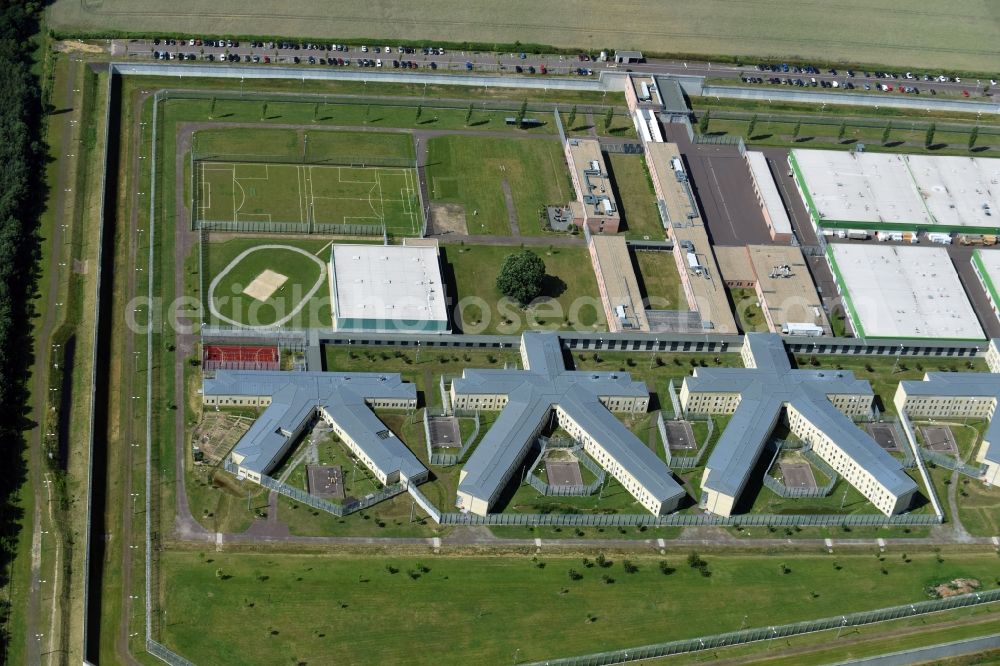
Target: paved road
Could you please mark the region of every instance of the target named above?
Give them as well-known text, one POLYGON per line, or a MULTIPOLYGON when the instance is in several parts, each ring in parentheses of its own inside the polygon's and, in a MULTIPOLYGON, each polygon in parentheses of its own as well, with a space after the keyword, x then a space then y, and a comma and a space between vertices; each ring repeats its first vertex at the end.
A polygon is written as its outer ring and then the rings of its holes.
POLYGON ((957 641, 931 646, 915 648, 884 655, 838 662, 835 666, 908 666, 912 664, 922 664, 941 659, 948 659, 964 655, 972 655, 1000 648, 1000 635, 995 635, 957 641))
MULTIPOLYGON (((517 67, 534 67, 538 73, 544 65, 549 74, 567 75, 585 69, 596 75, 602 71, 619 71, 740 80, 748 77, 769 79, 773 77, 836 82, 841 86, 850 81, 858 88, 880 83, 896 87, 900 85, 917 87, 924 94, 934 93, 950 96, 962 96, 966 90, 972 99, 980 98, 991 85, 990 80, 922 81, 922 74, 938 75, 934 72, 917 71, 913 80, 906 79, 905 72, 896 71, 897 78, 869 76, 859 69, 852 78, 845 70, 832 74, 827 70, 817 74, 762 71, 754 64, 740 66, 699 61, 656 59, 626 65, 590 60, 581 62, 577 57, 548 54, 528 55, 523 60, 519 54, 450 51, 442 55, 425 55, 419 48, 414 54, 400 54, 397 47, 390 53, 374 51, 375 44, 366 53, 358 46, 341 51, 269 48, 255 48, 245 41, 231 48, 190 44, 182 41, 174 45, 155 44, 150 40, 113 40, 112 55, 131 60, 152 60, 154 51, 195 55, 198 60, 205 60, 210 53, 215 60, 219 55, 236 54, 245 63, 247 56, 267 56, 276 64, 295 64, 294 58, 307 65, 310 56, 316 59, 315 67, 331 67, 318 62, 331 56, 352 61, 350 67, 357 68, 358 59, 382 60, 384 69, 392 69, 392 60, 407 60, 418 64, 417 71, 430 68, 433 62, 440 71, 501 72, 515 74, 517 67)), ((785 85, 749 84, 762 89, 803 89, 785 85)), ((837 92, 843 89, 815 89, 837 92)), ((884 95, 899 95, 895 91, 884 95)))

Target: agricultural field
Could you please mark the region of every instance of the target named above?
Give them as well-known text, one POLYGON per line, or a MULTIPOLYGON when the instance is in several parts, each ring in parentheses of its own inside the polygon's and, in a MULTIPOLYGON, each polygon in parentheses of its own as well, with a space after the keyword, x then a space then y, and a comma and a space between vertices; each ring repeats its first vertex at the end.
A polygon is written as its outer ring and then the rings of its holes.
POLYGON ((515 224, 522 235, 542 235, 540 216, 545 205, 564 205, 574 197, 563 153, 558 140, 541 138, 507 139, 455 135, 435 137, 429 140, 426 174, 431 203, 458 204, 463 208, 465 225, 470 235, 515 236, 515 224))
POLYGON ((981 71, 1000 71, 1000 55, 991 47, 996 25, 992 4, 975 0, 959 0, 945 7, 930 0, 913 0, 904 7, 890 1, 845 0, 837 5, 834 15, 822 0, 802 0, 791 13, 785 3, 766 2, 749 11, 735 0, 716 0, 700 3, 663 3, 656 0, 638 0, 609 16, 607 6, 595 0, 583 0, 568 13, 557 3, 540 5, 524 0, 505 5, 505 15, 517 20, 500 20, 488 7, 451 0, 432 0, 416 5, 379 1, 344 0, 333 15, 321 0, 302 0, 291 14, 287 5, 267 1, 250 12, 233 0, 212 3, 210 7, 188 0, 167 7, 149 0, 86 2, 57 0, 48 15, 52 29, 108 32, 112 30, 202 34, 209 24, 215 33, 241 35, 267 34, 332 40, 365 38, 491 44, 545 44, 565 48, 601 49, 610 46, 711 57, 718 55, 797 58, 916 67, 929 66, 981 71))
POLYGON ((442 245, 443 263, 448 264, 454 277, 454 292, 457 305, 456 324, 466 333, 491 333, 514 334, 527 329, 597 331, 606 330, 603 309, 597 297, 597 288, 588 253, 584 247, 566 247, 532 250, 543 259, 546 269, 542 295, 529 308, 521 308, 501 294, 496 285, 496 279, 505 257, 522 249, 514 246, 472 245, 442 245))
POLYGON ((936 556, 932 553, 887 556, 883 561, 869 554, 703 556, 709 576, 687 565, 684 552, 662 558, 634 555, 629 574, 620 558, 611 552, 602 566, 578 556, 455 557, 446 555, 333 555, 320 561, 310 555, 169 551, 161 559, 162 576, 172 583, 163 590, 167 621, 163 628, 165 644, 198 663, 242 663, 248 653, 265 662, 323 662, 334 650, 342 663, 466 663, 471 654, 484 663, 530 661, 735 630, 744 622, 752 628, 927 599, 925 587, 960 577, 977 578, 985 590, 996 587, 996 555, 991 552, 936 556), (372 631, 375 626, 392 626, 392 632, 372 631), (225 630, 237 620, 239 632, 225 630), (575 570, 581 578, 573 580, 568 571, 575 570))

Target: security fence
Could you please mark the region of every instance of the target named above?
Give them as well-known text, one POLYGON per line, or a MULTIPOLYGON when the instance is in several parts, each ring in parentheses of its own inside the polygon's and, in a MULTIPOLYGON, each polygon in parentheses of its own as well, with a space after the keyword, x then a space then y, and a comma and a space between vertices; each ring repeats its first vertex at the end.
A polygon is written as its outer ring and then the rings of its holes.
POLYGON ((585 452, 582 445, 577 442, 570 442, 570 446, 565 446, 564 442, 558 441, 553 442, 545 437, 537 438, 541 444, 540 453, 528 468, 525 481, 539 492, 546 496, 591 496, 600 489, 606 478, 606 472, 594 461, 585 452), (556 448, 567 450, 578 462, 595 475, 596 479, 591 484, 569 485, 553 485, 543 481, 532 473, 543 460, 548 450, 556 448))
MULTIPOLYGON (((295 487, 261 473, 260 485, 292 499, 317 509, 325 511, 339 517, 343 517, 364 509, 407 491, 405 484, 392 484, 367 495, 362 499, 342 504, 337 504, 317 497, 300 488, 295 487)), ((230 473, 238 474, 238 467, 228 459, 224 464, 224 468, 230 473)))
POLYGON ((416 503, 437 523, 441 523, 441 511, 425 496, 419 490, 415 484, 409 484, 407 490, 416 503))
POLYGON ((964 462, 953 456, 930 450, 925 447, 918 447, 920 457, 926 462, 955 471, 975 479, 979 478, 985 473, 986 469, 985 465, 974 466, 964 462))
POLYGON ((756 642, 766 641, 822 631, 837 630, 912 617, 960 608, 971 607, 1000 601, 1000 589, 953 596, 941 599, 920 601, 891 607, 787 624, 754 628, 688 639, 679 640, 573 657, 548 659, 543 662, 535 662, 533 666, 603 666, 679 654, 703 651, 756 642))
POLYGON ((569 513, 565 514, 489 514, 482 516, 469 513, 441 513, 441 524, 451 525, 560 526, 662 527, 673 526, 752 526, 775 527, 841 526, 846 527, 875 526, 912 526, 941 524, 942 517, 932 514, 907 514, 888 516, 880 514, 852 514, 848 515, 828 514, 805 515, 785 514, 745 514, 727 517, 704 514, 675 514, 664 516, 657 516, 649 514, 618 514, 610 512, 594 514, 569 513))
POLYGON ((156 642, 151 639, 146 639, 146 648, 147 652, 158 658, 171 666, 195 666, 195 664, 161 644, 156 642))
POLYGON ((674 456, 671 451, 666 432, 666 425, 661 412, 658 416, 657 424, 663 444, 665 459, 668 467, 672 469, 691 469, 700 465, 714 434, 714 419, 705 415, 688 415, 685 420, 689 422, 705 422, 707 426, 707 433, 696 454, 692 456, 674 456))
POLYGON ((204 220, 192 218, 193 229, 214 232, 249 233, 256 234, 311 234, 345 236, 383 236, 385 232, 384 224, 352 224, 308 223, 284 221, 238 220, 204 220))
MULTIPOLYGON (((433 416, 429 414, 429 410, 425 410, 423 418, 428 459, 432 465, 450 466, 460 463, 479 436, 481 424, 480 416, 478 411, 458 410, 452 415, 456 418, 466 418, 470 417, 474 419, 474 430, 464 441, 458 453, 454 454, 444 453, 434 453, 432 446, 429 419, 433 416)), ((447 416, 446 412, 438 416, 447 416)))
POLYGON ((774 455, 763 477, 763 485, 776 494, 783 498, 815 498, 828 496, 832 491, 838 480, 835 470, 807 448, 802 448, 801 443, 782 440, 773 440, 771 444, 775 450, 774 455), (808 462, 818 468, 830 480, 824 486, 807 488, 801 487, 788 487, 779 479, 771 474, 775 464, 783 450, 799 449, 808 462))

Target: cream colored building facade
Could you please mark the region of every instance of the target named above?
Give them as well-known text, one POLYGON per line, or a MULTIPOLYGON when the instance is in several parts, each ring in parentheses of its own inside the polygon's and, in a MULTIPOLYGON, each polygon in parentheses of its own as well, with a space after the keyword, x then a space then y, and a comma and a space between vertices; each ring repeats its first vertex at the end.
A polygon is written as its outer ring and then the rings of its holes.
POLYGON ((815 452, 887 516, 907 510, 917 488, 916 483, 903 471, 902 466, 854 423, 851 417, 863 417, 871 413, 874 394, 867 382, 855 379, 850 371, 825 371, 792 369, 779 335, 754 333, 746 335, 741 353, 746 369, 718 368, 697 368, 693 376, 686 378, 680 392, 680 400, 685 414, 730 414, 732 418, 708 460, 702 480, 702 504, 710 512, 724 516, 732 515, 751 474, 782 414, 786 414, 791 432, 810 445, 815 452))

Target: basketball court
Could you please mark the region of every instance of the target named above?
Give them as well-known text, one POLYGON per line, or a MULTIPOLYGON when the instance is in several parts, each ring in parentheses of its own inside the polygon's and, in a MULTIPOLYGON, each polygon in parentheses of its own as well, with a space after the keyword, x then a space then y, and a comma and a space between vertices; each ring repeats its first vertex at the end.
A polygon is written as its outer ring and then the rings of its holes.
POLYGON ((308 492, 317 497, 328 499, 345 499, 342 468, 338 465, 331 466, 307 465, 307 476, 308 492))
POLYGON ((923 436, 924 444, 927 449, 939 453, 958 455, 958 448, 950 428, 946 426, 922 426, 921 431, 923 436))
POLYGON ((867 431, 871 436, 885 451, 892 452, 900 452, 903 450, 901 444, 898 440, 896 428, 892 424, 880 423, 873 423, 866 426, 867 431))
POLYGON ((204 345, 202 364, 204 370, 219 370, 223 369, 240 370, 268 370, 275 371, 279 369, 279 351, 277 346, 210 345, 204 345))
POLYGON ((680 450, 693 450, 697 448, 691 424, 687 421, 680 421, 674 420, 665 422, 667 439, 667 443, 671 451, 680 450))

